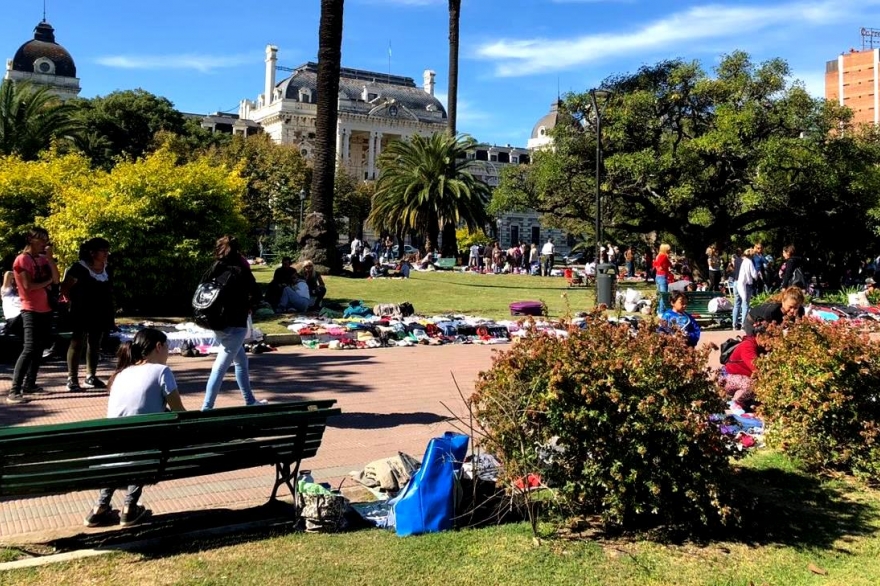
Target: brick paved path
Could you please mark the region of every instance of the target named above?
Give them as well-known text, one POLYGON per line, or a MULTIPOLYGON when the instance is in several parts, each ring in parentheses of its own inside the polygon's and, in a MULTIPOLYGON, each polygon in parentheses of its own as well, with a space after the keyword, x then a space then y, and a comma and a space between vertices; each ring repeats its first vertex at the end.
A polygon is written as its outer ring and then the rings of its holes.
MULTIPOLYGON (((308 350, 298 347, 282 347, 278 352, 251 357, 251 377, 257 397, 279 402, 333 397, 344 414, 330 422, 318 455, 302 464, 318 480, 337 483, 351 471, 360 470, 367 462, 403 451, 420 459, 429 439, 453 428, 445 405, 463 416, 464 408, 453 375, 465 397, 471 395, 478 372, 489 367, 493 350, 507 346, 439 346, 348 351, 308 350)), ((270 466, 168 482, 145 488, 143 501, 156 515, 201 509, 240 508, 264 503, 273 484, 274 471, 270 466)), ((0 502, 0 542, 15 543, 74 535, 83 531, 82 520, 97 495, 90 492, 77 492, 64 495, 0 502)), ((63 362, 55 360, 42 367, 39 383, 48 390, 27 405, 0 405, 0 425, 28 425, 69 422, 104 417, 107 403, 107 392, 68 393, 64 387, 66 376, 63 362)), ((213 358, 170 358, 187 409, 199 409, 213 358)), ((229 371, 217 407, 238 405, 242 402, 229 371)), ((0 365, 0 396, 4 396, 10 385, 12 365, 0 365)), ((731 332, 704 332, 703 341, 721 343, 731 332)), ((105 362, 98 373, 106 380, 112 366, 105 362)), ((121 507, 121 493, 116 493, 114 504, 121 507)), ((717 351, 712 360, 717 367, 717 351)))
MULTIPOLYGON (((302 463, 317 480, 339 482, 348 472, 361 469, 367 462, 403 451, 421 459, 427 440, 453 427, 446 421, 450 414, 441 402, 460 413, 465 410, 453 380, 453 374, 465 396, 470 396, 478 372, 490 366, 493 347, 467 345, 440 347, 417 347, 350 351, 308 350, 298 347, 282 347, 278 352, 251 356, 251 375, 256 397, 276 401, 306 400, 313 398, 334 398, 344 414, 330 421, 317 456, 302 463)), ((156 514, 207 508, 253 506, 265 502, 274 480, 274 468, 263 467, 169 482, 145 488, 143 502, 156 514)), ((83 530, 82 519, 97 495, 88 491, 55 496, 0 502, 0 539, 5 542, 19 542, 34 538, 69 535, 83 530)), ((66 379, 64 363, 56 360, 42 366, 39 382, 48 390, 27 405, 0 405, 0 425, 28 425, 69 422, 102 417, 106 414, 107 392, 68 393, 64 386, 66 379)), ((198 410, 214 357, 190 358, 172 357, 169 363, 177 378, 185 407, 198 410)), ((239 405, 242 401, 230 369, 216 407, 239 405)), ((4 398, 10 386, 12 365, 1 365, 0 392, 4 398)), ((105 380, 112 366, 104 362, 98 372, 105 380)), ((121 493, 116 493, 114 504, 121 507, 121 493)))

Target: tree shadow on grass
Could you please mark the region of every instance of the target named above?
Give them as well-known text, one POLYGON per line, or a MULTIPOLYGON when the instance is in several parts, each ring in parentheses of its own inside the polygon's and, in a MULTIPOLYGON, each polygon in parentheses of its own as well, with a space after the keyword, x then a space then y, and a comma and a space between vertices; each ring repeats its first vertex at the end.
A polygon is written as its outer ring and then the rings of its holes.
POLYGON ((737 471, 736 485, 743 496, 751 498, 751 504, 743 509, 743 527, 717 536, 718 540, 735 541, 755 546, 780 545, 802 548, 816 548, 849 553, 845 550, 834 545, 839 540, 847 541, 877 532, 876 523, 880 515, 877 505, 854 499, 855 489, 839 481, 832 481, 801 473, 772 468, 759 470, 743 468, 737 471))

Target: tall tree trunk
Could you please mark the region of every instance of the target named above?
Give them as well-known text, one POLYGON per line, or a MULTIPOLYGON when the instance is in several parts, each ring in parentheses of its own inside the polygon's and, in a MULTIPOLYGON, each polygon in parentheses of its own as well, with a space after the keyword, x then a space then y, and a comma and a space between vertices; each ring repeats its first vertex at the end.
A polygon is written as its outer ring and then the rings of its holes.
MULTIPOLYGON (((459 36, 461 0, 449 0, 449 71, 447 117, 447 132, 451 137, 455 137, 457 133, 457 105, 459 50, 459 36)), ((442 256, 447 257, 457 255, 456 227, 453 223, 449 222, 443 226, 442 249, 442 256)))
POLYGON ((336 139, 341 60, 341 51, 343 24, 344 0, 321 0, 317 82, 317 105, 312 178, 309 212, 299 237, 302 259, 312 260, 319 271, 335 273, 341 271, 341 260, 336 248, 338 237, 333 215, 333 204, 336 164, 336 139))

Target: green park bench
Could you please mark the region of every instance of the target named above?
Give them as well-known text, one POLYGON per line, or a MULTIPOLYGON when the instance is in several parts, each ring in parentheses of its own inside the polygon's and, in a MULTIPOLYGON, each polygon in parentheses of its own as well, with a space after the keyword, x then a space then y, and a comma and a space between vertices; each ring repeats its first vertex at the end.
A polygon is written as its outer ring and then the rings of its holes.
POLYGON ((130 485, 148 485, 171 480, 274 464, 275 480, 269 500, 274 501, 281 485, 286 485, 297 503, 296 481, 301 461, 317 454, 329 417, 341 414, 341 410, 333 407, 335 400, 315 401, 221 408, 208 411, 173 412, 108 419, 87 420, 73 423, 0 428, 0 499, 23 498, 130 485))
POLYGON ((437 269, 454 269, 456 266, 456 257, 441 257, 436 260, 434 264, 437 269))
POLYGON ((723 293, 715 291, 686 291, 685 294, 688 300, 687 311, 701 326, 708 325, 723 325, 732 318, 732 311, 722 311, 714 313, 709 312, 708 305, 711 300, 720 297, 727 297, 723 293))

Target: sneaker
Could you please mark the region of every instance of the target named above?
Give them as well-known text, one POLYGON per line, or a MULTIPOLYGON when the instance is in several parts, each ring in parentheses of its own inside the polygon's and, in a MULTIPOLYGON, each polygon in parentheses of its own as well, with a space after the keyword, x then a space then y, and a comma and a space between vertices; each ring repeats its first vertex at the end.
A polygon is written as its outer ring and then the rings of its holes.
POLYGON ((84 525, 87 527, 93 527, 114 524, 116 521, 112 508, 108 506, 103 506, 96 509, 93 509, 84 520, 84 525))
POLYGON ((23 393, 26 393, 33 394, 45 392, 45 390, 42 386, 34 385, 32 386, 28 386, 24 388, 23 389, 23 393))
POLYGON ((89 389, 107 389, 106 384, 94 375, 89 375, 85 380, 83 386, 89 389))
POLYGON ((82 388, 77 380, 73 378, 68 378, 66 385, 67 390, 71 392, 78 392, 82 390, 82 388))
POLYGON ((11 393, 7 395, 6 402, 9 404, 20 404, 27 403, 30 401, 28 398, 24 397, 22 393, 11 393))
POLYGON ((248 404, 248 406, 252 406, 265 405, 269 404, 269 401, 265 399, 258 399, 260 400, 255 400, 255 402, 248 404))
POLYGON ((136 505, 124 510, 121 515, 120 519, 123 526, 129 526, 137 523, 142 520, 148 510, 143 505, 136 505))

